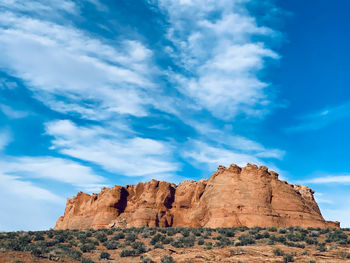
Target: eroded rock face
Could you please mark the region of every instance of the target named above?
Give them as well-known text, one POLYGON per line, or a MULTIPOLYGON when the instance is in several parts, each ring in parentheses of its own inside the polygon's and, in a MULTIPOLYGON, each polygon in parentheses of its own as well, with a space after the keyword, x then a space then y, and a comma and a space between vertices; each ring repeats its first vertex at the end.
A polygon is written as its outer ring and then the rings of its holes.
POLYGON ((246 226, 251 227, 256 226, 267 227, 271 226, 282 227, 296 226, 307 227, 339 227, 339 222, 325 221, 313 196, 313 191, 308 187, 301 185, 292 185, 278 179, 278 174, 269 170, 265 167, 249 164, 243 168, 233 165, 228 168, 221 166, 210 178, 197 181, 184 181, 177 186, 171 183, 155 180, 145 183, 123 187, 103 188, 99 194, 89 195, 81 192, 71 199, 68 199, 64 215, 58 219, 55 229, 74 229, 151 226, 168 227, 172 226, 195 227, 223 227, 246 226))

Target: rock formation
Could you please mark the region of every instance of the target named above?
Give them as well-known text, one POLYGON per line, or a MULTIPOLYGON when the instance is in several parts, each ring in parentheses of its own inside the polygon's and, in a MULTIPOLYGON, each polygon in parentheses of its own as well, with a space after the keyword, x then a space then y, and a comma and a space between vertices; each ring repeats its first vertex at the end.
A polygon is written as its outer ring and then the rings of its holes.
POLYGON ((319 208, 313 197, 313 190, 303 185, 292 185, 278 179, 278 174, 269 170, 265 167, 249 164, 243 168, 232 164, 228 169, 220 165, 210 178, 197 181, 184 181, 178 185, 162 181, 152 180, 146 183, 140 183, 136 185, 118 186, 111 188, 103 188, 100 193, 91 195, 81 192, 71 199, 68 199, 64 215, 59 218, 54 229, 73 229, 127 227, 137 227, 141 226, 160 227, 180 226, 187 227, 227 227, 246 226, 251 227, 255 226, 268 227, 272 226, 281 227, 297 226, 306 227, 339 227, 339 222, 330 222, 323 219, 319 208))

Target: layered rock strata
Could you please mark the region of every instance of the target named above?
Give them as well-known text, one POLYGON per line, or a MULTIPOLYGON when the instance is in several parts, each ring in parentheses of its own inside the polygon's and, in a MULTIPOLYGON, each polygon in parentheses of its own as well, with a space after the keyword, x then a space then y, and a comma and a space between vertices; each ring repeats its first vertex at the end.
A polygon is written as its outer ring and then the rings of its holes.
POLYGON ((243 168, 233 164, 228 168, 221 166, 212 174, 210 178, 197 181, 184 181, 178 185, 162 181, 152 180, 146 183, 140 183, 136 185, 118 186, 111 188, 103 188, 100 193, 91 195, 81 192, 71 199, 68 199, 64 215, 59 218, 54 229, 73 229, 127 227, 138 227, 142 226, 159 227, 173 227, 177 226, 188 227, 237 227, 241 226, 282 227, 296 226, 307 227, 339 227, 339 222, 325 221, 313 196, 314 191, 304 185, 292 185, 278 179, 278 174, 265 167, 249 164, 243 168))

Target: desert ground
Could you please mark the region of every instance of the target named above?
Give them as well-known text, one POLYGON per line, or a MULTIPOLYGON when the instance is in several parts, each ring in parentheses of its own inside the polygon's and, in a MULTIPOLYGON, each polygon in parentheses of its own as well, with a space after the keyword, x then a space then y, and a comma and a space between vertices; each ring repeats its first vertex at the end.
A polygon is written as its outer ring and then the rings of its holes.
POLYGON ((85 263, 98 262, 159 262, 163 263, 176 262, 182 263, 213 262, 314 262, 350 262, 350 229, 312 228, 304 229, 299 227, 281 228, 263 228, 259 227, 249 228, 244 227, 238 228, 156 228, 142 227, 138 228, 87 230, 58 230, 19 232, 6 232, 0 233, 0 262, 8 263, 47 262, 81 262, 85 263))

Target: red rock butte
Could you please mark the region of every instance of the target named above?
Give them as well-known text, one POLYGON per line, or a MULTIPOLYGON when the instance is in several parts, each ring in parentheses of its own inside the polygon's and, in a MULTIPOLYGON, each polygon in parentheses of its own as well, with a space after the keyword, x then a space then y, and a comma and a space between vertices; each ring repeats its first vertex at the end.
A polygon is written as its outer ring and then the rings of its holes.
POLYGON ((146 183, 140 183, 136 185, 118 186, 111 188, 103 188, 100 193, 91 195, 80 192, 72 199, 68 199, 64 214, 57 221, 55 229, 78 229, 95 228, 93 229, 119 227, 123 228, 147 226, 152 227, 238 227, 243 226, 252 227, 256 226, 265 227, 286 227, 293 226, 325 228, 329 227, 340 228, 339 222, 325 221, 313 196, 314 191, 303 185, 292 185, 278 179, 278 174, 270 170, 266 167, 249 164, 243 168, 233 164, 228 168, 221 166, 212 174, 210 178, 197 181, 184 181, 177 185, 168 182, 153 180, 146 183))

